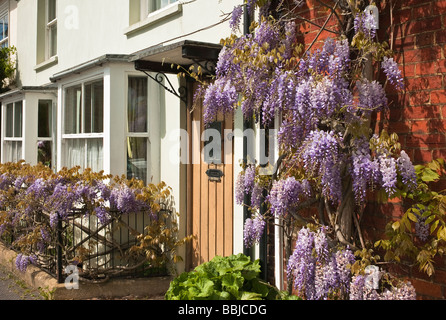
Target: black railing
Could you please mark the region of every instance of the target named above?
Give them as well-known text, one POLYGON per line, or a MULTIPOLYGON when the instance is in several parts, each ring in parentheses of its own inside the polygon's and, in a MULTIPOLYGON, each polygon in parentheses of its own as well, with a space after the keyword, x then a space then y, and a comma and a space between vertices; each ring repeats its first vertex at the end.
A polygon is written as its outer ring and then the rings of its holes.
MULTIPOLYGON (((116 277, 136 277, 159 276, 168 274, 167 264, 154 264, 143 254, 138 254, 133 250, 138 244, 138 236, 144 233, 145 228, 153 222, 153 218, 144 212, 132 214, 123 214, 119 212, 111 212, 109 223, 101 224, 96 216, 85 214, 84 210, 74 211, 66 218, 57 222, 57 227, 52 228, 52 234, 48 235, 51 239, 42 246, 37 243, 32 243, 29 251, 33 253, 37 266, 56 278, 59 283, 63 283, 68 275, 65 269, 69 266, 76 266, 80 276, 83 280, 96 282, 103 281, 116 277)), ((31 226, 23 223, 11 230, 4 230, 0 238, 1 242, 11 249, 15 249, 14 243, 26 234, 31 226)), ((39 212, 30 220, 35 224, 49 225, 50 221, 48 214, 39 212)), ((170 217, 170 212, 164 209, 165 216, 170 217)))

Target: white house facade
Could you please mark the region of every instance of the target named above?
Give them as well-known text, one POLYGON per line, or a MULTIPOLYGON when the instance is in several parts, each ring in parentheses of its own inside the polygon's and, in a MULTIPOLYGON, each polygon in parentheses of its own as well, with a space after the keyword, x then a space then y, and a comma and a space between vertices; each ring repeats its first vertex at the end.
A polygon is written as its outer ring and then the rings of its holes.
MULTIPOLYGON (((65 167, 78 166, 116 175, 139 178, 148 183, 163 181, 172 188, 174 195, 174 208, 180 215, 181 234, 188 234, 195 228, 189 214, 194 206, 190 183, 195 168, 179 161, 184 155, 185 140, 179 132, 200 133, 200 129, 190 116, 191 99, 194 86, 185 79, 177 76, 172 64, 187 67, 196 63, 204 65, 218 56, 220 39, 229 35, 231 31, 225 15, 244 0, 35 0, 0 0, 0 46, 13 46, 17 48, 17 74, 11 90, 0 95, 1 109, 1 163, 23 160, 33 165, 43 161, 57 171, 65 167), (183 95, 182 87, 189 93, 183 95)), ((230 207, 226 206, 220 217, 228 214, 231 226, 222 228, 221 232, 232 234, 232 243, 220 252, 208 250, 207 259, 217 254, 236 254, 243 251, 243 208, 234 204, 233 200, 230 207)), ((232 186, 224 186, 234 200, 234 182, 240 170, 238 164, 243 155, 243 135, 235 134, 231 156, 234 164, 230 171, 232 186)), ((237 114, 227 129, 243 129, 243 122, 237 114)), ((219 241, 219 212, 215 212, 217 222, 204 221, 215 226, 214 243, 219 241)), ((221 191, 216 185, 216 192, 211 196, 218 198, 221 191)), ((194 141, 187 144, 193 149, 194 141)), ((209 231, 209 240, 214 231, 209 231)))

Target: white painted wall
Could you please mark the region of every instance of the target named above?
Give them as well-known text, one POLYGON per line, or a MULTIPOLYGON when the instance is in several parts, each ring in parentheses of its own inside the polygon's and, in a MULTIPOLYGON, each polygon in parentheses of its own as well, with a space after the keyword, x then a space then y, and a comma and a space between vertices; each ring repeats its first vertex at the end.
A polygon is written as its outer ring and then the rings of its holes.
MULTIPOLYGON (((129 0, 58 0, 58 48, 57 61, 37 70, 37 1, 23 0, 18 2, 9 0, 13 9, 10 15, 10 43, 18 48, 18 74, 19 86, 42 86, 50 84, 50 78, 54 75, 107 54, 131 54, 149 47, 171 43, 186 39, 219 44, 220 39, 230 35, 229 21, 218 23, 237 5, 243 3, 243 0, 181 0, 173 6, 178 12, 164 19, 164 11, 158 12, 153 23, 134 32, 136 25, 129 25, 129 0)), ((95 75, 102 74, 104 78, 104 169, 106 173, 119 174, 126 174, 126 130, 125 126, 127 99, 127 78, 129 74, 138 74, 131 63, 111 63, 103 66, 91 69, 81 74, 73 74, 58 81, 57 116, 57 170, 62 167, 62 124, 63 88, 70 83, 95 75)), ((177 97, 163 90, 155 82, 150 87, 150 130, 151 152, 150 163, 153 182, 163 181, 172 188, 175 206, 182 222, 186 211, 186 184, 183 167, 170 161, 172 150, 180 145, 180 137, 170 134, 179 128, 185 128, 185 108, 177 97)), ((234 253, 243 252, 243 211, 241 206, 234 205, 234 253)), ((235 178, 239 170, 238 162, 242 157, 242 138, 235 137, 235 178)), ((236 128, 242 130, 243 126, 239 114, 236 118, 236 128)), ((27 108, 27 117, 31 122, 35 110, 27 108)), ((170 76, 173 86, 179 85, 176 76, 170 76)), ((185 225, 182 223, 180 232, 185 235, 185 225)), ((31 139, 28 143, 36 143, 31 139)))
POLYGON ((58 63, 48 68, 37 72, 33 70, 36 65, 36 49, 37 1, 22 1, 18 2, 17 20, 21 22, 17 25, 17 41, 20 77, 23 84, 28 86, 48 84, 50 76, 106 54, 130 54, 155 45, 187 39, 208 42, 219 43, 220 39, 230 34, 229 23, 227 22, 210 27, 222 19, 222 12, 230 12, 235 5, 243 0, 227 0, 223 1, 211 0, 179 1, 183 10, 167 20, 163 20, 128 36, 125 34, 129 27, 129 1, 123 0, 58 0, 58 63))

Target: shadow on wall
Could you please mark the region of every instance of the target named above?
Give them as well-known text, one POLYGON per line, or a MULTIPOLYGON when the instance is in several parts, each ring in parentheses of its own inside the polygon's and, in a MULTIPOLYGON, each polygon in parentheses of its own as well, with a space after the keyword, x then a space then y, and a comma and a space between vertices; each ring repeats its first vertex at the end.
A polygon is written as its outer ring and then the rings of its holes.
MULTIPOLYGON (((442 49, 446 42, 446 29, 441 23, 445 16, 446 6, 440 2, 431 1, 420 5, 415 1, 394 1, 392 10, 390 2, 380 8, 381 16, 379 38, 384 39, 389 39, 389 46, 394 51, 396 61, 400 63, 405 80, 406 90, 402 93, 397 93, 389 84, 386 88, 388 93, 390 106, 389 111, 381 117, 378 114, 376 130, 379 131, 384 128, 397 133, 400 137, 401 144, 415 163, 425 163, 437 158, 446 158, 446 119, 443 119, 443 108, 446 104, 445 82, 446 64, 446 59, 442 57, 442 49), (389 23, 393 18, 393 24, 389 23)), ((378 76, 382 79, 382 75, 378 76)))

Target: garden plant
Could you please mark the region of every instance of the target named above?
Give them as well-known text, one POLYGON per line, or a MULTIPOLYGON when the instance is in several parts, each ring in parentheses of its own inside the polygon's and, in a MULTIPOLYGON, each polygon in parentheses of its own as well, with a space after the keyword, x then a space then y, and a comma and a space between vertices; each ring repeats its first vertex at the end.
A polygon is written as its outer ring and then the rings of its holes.
POLYGON ((298 13, 305 1, 283 1, 247 0, 244 4, 234 8, 230 20, 233 33, 222 41, 223 48, 216 67, 216 75, 210 78, 193 73, 202 84, 195 101, 203 104, 205 124, 210 125, 219 114, 233 114, 240 109, 246 123, 253 123, 261 128, 271 128, 278 122, 279 155, 276 163, 268 163, 277 170, 265 176, 262 165, 250 159, 243 159, 242 170, 236 183, 236 202, 250 209, 251 217, 246 220, 244 231, 245 246, 252 247, 264 236, 267 224, 273 223, 282 226, 286 237, 287 269, 289 289, 308 299, 346 298, 357 299, 412 299, 416 296, 410 283, 397 280, 380 268, 376 271, 374 286, 363 284, 369 280, 375 263, 381 263, 372 246, 363 236, 361 226, 369 197, 376 196, 381 203, 391 199, 412 200, 416 203, 400 221, 392 222, 389 228, 390 238, 376 242, 376 247, 386 250, 385 260, 401 262, 405 258, 418 253, 420 268, 433 274, 432 257, 443 252, 445 238, 443 197, 431 191, 424 182, 439 178, 441 159, 427 167, 414 167, 407 153, 402 149, 397 135, 386 130, 378 132, 373 127, 374 115, 389 110, 386 90, 405 91, 404 79, 391 49, 385 41, 378 41, 374 16, 366 7, 369 1, 349 1, 339 0, 328 3, 316 0, 315 3, 326 9, 327 19, 311 43, 299 42, 298 23, 316 24, 298 13), (411 223, 416 223, 432 241, 423 249, 416 249, 417 236, 411 223), (241 22, 247 23, 246 16, 255 16, 249 30, 241 33, 241 22), (319 39, 322 32, 331 36, 319 39), (348 269, 350 279, 342 273, 348 269), (295 240, 294 252, 291 244, 295 240))

